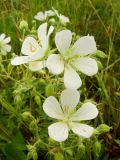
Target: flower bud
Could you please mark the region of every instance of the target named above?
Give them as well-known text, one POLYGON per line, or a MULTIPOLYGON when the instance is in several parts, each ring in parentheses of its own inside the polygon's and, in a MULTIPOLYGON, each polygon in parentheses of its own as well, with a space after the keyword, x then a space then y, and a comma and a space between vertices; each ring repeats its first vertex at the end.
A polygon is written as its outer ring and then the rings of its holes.
POLYGON ((37 124, 35 120, 34 120, 30 123, 29 127, 30 131, 34 134, 37 134, 38 132, 38 128, 37 124))
POLYGON ((79 146, 80 154, 81 159, 84 155, 86 150, 85 151, 85 147, 83 143, 82 142, 79 146))
POLYGON ((100 71, 101 70, 103 69, 103 66, 101 62, 97 60, 97 64, 100 71))
POLYGON ((32 158, 33 156, 33 160, 38 160, 38 155, 35 149, 33 152, 32 158))
POLYGON ((21 114, 23 119, 25 122, 29 122, 29 121, 33 120, 33 117, 30 112, 27 111, 21 114))
POLYGON ((54 160, 64 160, 64 157, 62 153, 58 152, 59 153, 55 153, 54 156, 54 160))
POLYGON ((41 106, 42 104, 40 96, 36 95, 34 98, 34 99, 38 106, 41 106))
POLYGON ((39 82, 40 87, 41 86, 45 86, 46 84, 45 80, 44 79, 40 79, 39 82))
POLYGON ((43 141, 40 139, 39 139, 35 142, 34 146, 38 149, 39 148, 45 149, 45 145, 43 141))
POLYGON ((105 132, 110 132, 108 131, 112 128, 110 127, 109 126, 105 124, 102 124, 98 126, 95 130, 94 134, 101 134, 105 132))
POLYGON ((45 93, 47 97, 48 96, 54 95, 54 86, 52 84, 48 84, 45 89, 45 93))
POLYGON ((20 106, 21 106, 22 102, 21 96, 20 95, 16 95, 14 99, 14 101, 15 105, 20 106))
POLYGON ((27 159, 29 160, 30 159, 37 160, 38 159, 38 155, 36 149, 37 148, 31 145, 27 145, 27 147, 29 151, 27 155, 27 159))
POLYGON ((22 20, 19 25, 20 30, 25 30, 23 29, 28 30, 28 25, 27 21, 23 20, 22 20))
POLYGON ((93 151, 95 159, 99 157, 101 149, 101 143, 98 141, 96 141, 93 145, 93 151))
POLYGON ((106 58, 107 56, 105 53, 99 50, 98 51, 97 49, 96 56, 102 58, 106 58))
POLYGON ((54 18, 51 18, 49 21, 50 25, 54 25, 56 22, 54 18))

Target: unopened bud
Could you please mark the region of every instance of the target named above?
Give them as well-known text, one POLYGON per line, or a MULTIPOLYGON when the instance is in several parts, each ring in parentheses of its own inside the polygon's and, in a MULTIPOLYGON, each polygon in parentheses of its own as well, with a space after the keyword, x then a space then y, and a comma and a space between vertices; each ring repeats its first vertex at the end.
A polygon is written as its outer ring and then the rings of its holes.
POLYGON ((48 84, 46 87, 45 92, 46 96, 49 96, 54 95, 54 86, 52 84, 48 84))
POLYGON ((27 155, 27 159, 29 160, 30 159, 37 160, 38 159, 38 155, 36 149, 37 148, 31 145, 27 145, 27 147, 29 151, 27 155))
POLYGON ((30 112, 26 111, 27 112, 22 113, 22 117, 25 122, 29 122, 29 121, 33 120, 33 117, 30 112))
POLYGON ((99 50, 98 51, 97 49, 96 56, 102 58, 106 58, 107 56, 105 53, 99 50))
POLYGON ((23 20, 21 21, 19 26, 20 30, 24 30, 22 29, 28 30, 28 25, 27 21, 23 20))
POLYGON ((40 79, 39 82, 40 87, 41 86, 45 86, 46 84, 45 80, 44 79, 40 79))
POLYGON ((38 106, 41 106, 42 104, 40 96, 36 95, 34 98, 34 99, 38 106))
POLYGON ((16 95, 14 99, 14 103, 18 106, 20 106, 22 104, 22 100, 20 95, 16 95))
POLYGON ((100 125, 96 128, 94 133, 97 134, 101 134, 105 132, 109 132, 111 128, 110 126, 109 128, 109 126, 105 124, 102 124, 100 125))
POLYGON ((96 141, 93 145, 93 150, 95 159, 99 157, 101 149, 101 143, 98 141, 96 141))
POLYGON ((49 21, 50 25, 54 25, 56 22, 54 18, 51 18, 49 21))
POLYGON ((29 127, 30 131, 34 134, 37 134, 38 132, 38 128, 37 124, 35 120, 34 120, 30 123, 29 127))

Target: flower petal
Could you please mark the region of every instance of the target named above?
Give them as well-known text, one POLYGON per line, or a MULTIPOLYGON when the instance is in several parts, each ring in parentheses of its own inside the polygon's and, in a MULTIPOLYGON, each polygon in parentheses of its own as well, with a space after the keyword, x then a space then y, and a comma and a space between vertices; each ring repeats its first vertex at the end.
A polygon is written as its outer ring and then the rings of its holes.
POLYGON ((48 36, 47 34, 48 38, 49 40, 49 37, 53 31, 54 29, 53 25, 52 27, 51 25, 48 31, 48 36))
POLYGON ((83 56, 96 52, 97 48, 96 47, 96 43, 93 36, 88 36, 90 35, 86 36, 85 36, 78 39, 73 46, 73 50, 72 53, 75 54, 81 54, 79 55, 83 56))
POLYGON ((59 103, 58 102, 55 97, 51 96, 49 97, 45 100, 45 101, 43 105, 43 109, 46 114, 50 117, 57 119, 63 119, 64 117, 62 110, 59 103))
POLYGON ((90 120, 96 118, 98 114, 98 111, 95 105, 89 102, 88 102, 84 104, 76 111, 76 112, 71 118, 72 121, 77 121, 86 120, 90 120))
POLYGON ((6 44, 10 42, 11 41, 11 37, 8 37, 4 39, 4 43, 6 44))
POLYGON ((46 16, 54 16, 56 14, 51 10, 49 10, 47 11, 44 12, 48 15, 46 16))
POLYGON ((30 62, 29 65, 29 69, 32 71, 38 71, 42 69, 43 67, 44 69, 46 65, 45 61, 33 61, 35 62, 30 62))
POLYGON ((60 122, 56 122, 58 123, 55 123, 49 126, 48 129, 49 136, 53 139, 59 142, 65 141, 68 137, 68 127, 66 123, 60 122))
POLYGON ((25 55, 31 55, 36 53, 40 48, 40 47, 37 42, 33 37, 27 37, 24 41, 22 45, 21 52, 25 55))
POLYGON ((6 44, 4 45, 4 49, 6 52, 10 52, 11 50, 11 46, 6 44))
POLYGON ((80 71, 89 76, 93 76, 94 75, 98 72, 98 68, 97 63, 94 59, 86 57, 82 57, 73 62, 73 65, 80 71))
POLYGON ((38 35, 40 42, 42 46, 42 47, 46 49, 47 47, 47 42, 48 44, 47 39, 47 23, 43 23, 43 24, 39 26, 38 31, 38 35))
POLYGON ((3 32, 0 36, 0 41, 2 41, 6 36, 3 32))
POLYGON ((94 128, 88 125, 76 123, 72 123, 72 131, 76 134, 82 137, 87 138, 88 138, 93 134, 94 128))
POLYGON ((75 70, 71 67, 67 67, 66 69, 65 67, 64 79, 64 83, 66 88, 73 89, 78 89, 82 84, 82 82, 79 76, 75 70))
POLYGON ((63 109, 64 113, 68 113, 69 111, 70 110, 75 107, 76 107, 79 101, 80 97, 80 95, 78 91, 77 90, 69 89, 64 89, 66 90, 62 91, 60 99, 61 105, 63 109))
POLYGON ((29 62, 29 56, 19 56, 17 57, 16 57, 11 60, 11 64, 14 65, 19 65, 24 64, 29 62))
POLYGON ((44 21, 46 18, 45 14, 43 12, 39 12, 33 17, 37 20, 44 21))
POLYGON ((54 31, 54 27, 52 26, 50 26, 50 27, 47 34, 46 44, 46 48, 50 47, 49 46, 49 38, 53 31, 54 31))
POLYGON ((7 52, 3 49, 1 49, 2 56, 3 55, 7 55, 7 52))
POLYGON ((59 74, 63 71, 64 67, 64 62, 61 60, 60 55, 53 54, 49 56, 46 63, 47 67, 51 73, 55 74, 59 74))
POLYGON ((61 14, 60 13, 59 18, 62 24, 63 23, 64 24, 69 23, 69 18, 61 14))
POLYGON ((71 42, 72 38, 72 34, 70 30, 63 30, 61 31, 56 33, 55 39, 55 43, 57 47, 57 48, 61 54, 62 53, 63 53, 69 49, 71 42))

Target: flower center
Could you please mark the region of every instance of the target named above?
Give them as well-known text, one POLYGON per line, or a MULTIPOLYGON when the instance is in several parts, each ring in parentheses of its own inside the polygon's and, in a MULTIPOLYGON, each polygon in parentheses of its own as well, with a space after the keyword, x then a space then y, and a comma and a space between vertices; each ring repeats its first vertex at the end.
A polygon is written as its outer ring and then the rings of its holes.
POLYGON ((37 47, 36 47, 30 43, 30 48, 29 46, 30 52, 34 53, 37 49, 37 47))
POLYGON ((65 105, 64 110, 65 117, 63 121, 67 123, 69 123, 71 118, 75 111, 74 109, 70 109, 67 105, 66 107, 65 105))

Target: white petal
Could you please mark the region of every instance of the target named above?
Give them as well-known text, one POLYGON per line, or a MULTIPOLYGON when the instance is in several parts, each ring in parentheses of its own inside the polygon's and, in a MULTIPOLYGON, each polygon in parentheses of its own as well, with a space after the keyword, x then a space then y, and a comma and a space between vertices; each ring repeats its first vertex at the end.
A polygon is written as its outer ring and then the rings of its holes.
POLYGON ((76 68, 83 73, 89 76, 93 76, 94 75, 98 72, 98 68, 97 63, 94 59, 85 57, 82 57, 73 62, 73 66, 74 64, 76 68))
POLYGON ((45 68, 46 64, 45 66, 45 61, 33 61, 35 62, 30 62, 29 65, 29 69, 32 71, 38 71, 42 69, 43 68, 45 68))
POLYGON ((64 113, 68 113, 69 111, 70 110, 75 107, 76 107, 79 101, 80 97, 80 95, 78 91, 77 90, 69 89, 64 89, 66 90, 62 91, 60 99, 61 105, 63 109, 64 113))
POLYGON ((3 40, 4 39, 6 35, 3 33, 0 35, 0 40, 3 40))
POLYGON ((47 34, 46 44, 46 48, 50 47, 49 46, 49 38, 53 31, 54 31, 54 27, 52 26, 50 26, 50 27, 47 34))
POLYGON ((51 96, 49 97, 45 100, 45 101, 43 105, 43 109, 46 114, 50 117, 57 119, 63 119, 64 117, 62 110, 59 103, 58 102, 55 97, 51 96))
POLYGON ((4 43, 8 43, 12 40, 10 39, 12 38, 8 37, 4 39, 4 43))
POLYGON ((11 60, 11 64, 14 65, 19 65, 24 64, 29 62, 29 56, 19 56, 17 57, 16 57, 11 60))
POLYGON ((1 49, 2 56, 3 55, 7 55, 7 52, 3 49, 1 49))
POLYGON ((43 24, 39 26, 38 31, 38 36, 41 44, 43 48, 47 48, 47 42, 48 44, 47 39, 47 23, 43 23, 43 24))
POLYGON ((55 39, 55 43, 57 47, 57 48, 61 54, 62 53, 63 53, 69 49, 71 42, 72 38, 72 34, 70 30, 63 30, 61 31, 56 33, 55 39))
POLYGON ((40 48, 40 47, 37 42, 33 37, 29 37, 25 38, 25 39, 22 45, 21 52, 25 55, 31 55, 36 53, 40 48))
POLYGON ((51 73, 55 74, 59 74, 63 71, 64 67, 64 62, 61 60, 60 55, 53 54, 49 56, 46 63, 47 67, 51 73))
POLYGON ((71 67, 67 67, 69 68, 65 68, 64 79, 64 83, 66 88, 73 89, 78 89, 82 84, 82 82, 79 76, 75 70, 71 67))
POLYGON ((88 102, 84 104, 76 111, 76 112, 71 118, 72 121, 77 121, 86 120, 90 120, 96 118, 98 114, 98 111, 95 105, 89 102, 88 102))
POLYGON ((5 46, 4 44, 4 49, 6 52, 10 52, 11 50, 11 46, 6 44, 5 46))
POLYGON ((48 34, 47 35, 49 40, 49 37, 53 31, 54 29, 53 25, 52 27, 51 25, 48 31, 48 34))
POLYGON ((42 12, 38 12, 36 16, 35 14, 34 18, 37 20, 44 21, 46 18, 44 13, 42 12))
POLYGON ((65 141, 68 137, 68 127, 66 123, 58 122, 56 123, 55 123, 49 126, 48 129, 49 136, 53 139, 59 142, 65 141))
POLYGON ((82 137, 87 138, 88 138, 93 134, 94 128, 88 125, 76 123, 73 123, 72 126, 72 131, 76 134, 82 137))
POLYGON ((73 49, 72 53, 75 54, 80 54, 82 56, 90 54, 96 52, 97 48, 96 47, 96 43, 93 36, 86 36, 82 37, 76 41, 74 45, 73 44, 73 49))
POLYGON ((59 18, 63 24, 68 23, 69 23, 69 18, 65 16, 60 14, 59 18))
POLYGON ((45 12, 47 15, 48 16, 54 16, 56 14, 51 10, 49 10, 45 12))

